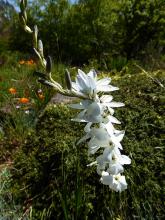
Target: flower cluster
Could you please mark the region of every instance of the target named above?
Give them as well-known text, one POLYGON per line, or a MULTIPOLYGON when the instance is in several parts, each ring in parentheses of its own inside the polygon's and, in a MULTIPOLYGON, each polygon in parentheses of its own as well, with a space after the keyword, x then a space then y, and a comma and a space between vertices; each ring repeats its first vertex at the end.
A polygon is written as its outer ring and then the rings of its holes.
POLYGON ((28 60, 27 61, 25 60, 20 60, 19 63, 21 65, 26 64, 24 65, 32 66, 30 65, 35 65, 35 61, 32 59, 28 60))
POLYGON ((82 97, 82 102, 75 104, 70 104, 70 107, 76 109, 81 110, 79 114, 72 120, 79 122, 85 122, 86 124, 85 129, 84 127, 85 134, 78 142, 78 144, 82 142, 86 141, 88 146, 88 154, 95 154, 100 148, 103 149, 102 154, 98 156, 94 162, 87 166, 97 165, 97 172, 101 177, 101 182, 105 185, 107 185, 113 190, 121 192, 127 188, 127 184, 124 176, 120 174, 124 171, 123 164, 131 164, 131 159, 127 156, 121 154, 122 146, 120 142, 122 141, 125 132, 115 129, 114 124, 120 124, 120 121, 113 116, 114 112, 114 108, 124 106, 123 103, 113 101, 113 95, 107 95, 106 93, 112 92, 119 89, 111 85, 110 86, 111 79, 109 78, 98 79, 96 73, 93 69, 87 74, 80 70, 78 70, 78 74, 76 78, 76 81, 71 83, 72 91, 82 97))

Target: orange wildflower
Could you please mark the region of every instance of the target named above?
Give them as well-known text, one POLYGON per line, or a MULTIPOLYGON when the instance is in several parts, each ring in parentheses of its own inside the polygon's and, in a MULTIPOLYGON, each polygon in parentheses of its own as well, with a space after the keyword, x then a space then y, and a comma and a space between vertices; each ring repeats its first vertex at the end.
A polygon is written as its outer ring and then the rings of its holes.
POLYGON ((25 61, 24 60, 20 60, 19 63, 19 64, 23 65, 21 64, 25 64, 25 61))
POLYGON ((43 94, 38 94, 39 99, 43 100, 45 98, 43 94))
POLYGON ((14 94, 18 93, 17 92, 15 88, 11 88, 7 91, 9 91, 9 93, 14 94))
POLYGON ((20 98, 19 101, 20 103, 25 104, 29 102, 29 99, 24 97, 22 98, 20 98))
POLYGON ((36 63, 31 59, 25 62, 27 63, 25 64, 30 65, 34 65, 36 63))

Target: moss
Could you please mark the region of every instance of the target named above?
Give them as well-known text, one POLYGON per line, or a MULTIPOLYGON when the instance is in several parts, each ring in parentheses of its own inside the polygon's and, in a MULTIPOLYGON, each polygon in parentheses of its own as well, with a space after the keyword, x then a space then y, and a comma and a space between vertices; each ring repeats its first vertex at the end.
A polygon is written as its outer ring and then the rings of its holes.
MULTIPOLYGON (((35 132, 29 134, 26 142, 18 152, 14 162, 13 179, 13 190, 19 201, 24 201, 27 206, 32 204, 33 210, 33 219, 73 219, 114 219, 119 218, 124 220, 141 219, 149 220, 156 219, 164 219, 163 205, 162 202, 164 172, 163 171, 164 161, 163 157, 164 145, 164 136, 163 131, 165 127, 165 121, 163 115, 165 106, 161 104, 164 97, 164 90, 149 78, 142 74, 122 76, 120 79, 112 82, 121 88, 114 94, 115 98, 113 99, 125 102, 126 106, 116 111, 116 117, 122 121, 122 129, 125 125, 126 134, 123 143, 124 153, 128 155, 132 158, 132 164, 124 169, 128 184, 128 189, 120 194, 110 191, 108 187, 102 186, 99 181, 99 176, 96 174, 95 167, 89 168, 85 166, 93 160, 87 156, 87 147, 83 145, 76 147, 74 143, 83 133, 83 124, 75 123, 70 121, 74 114, 70 109, 63 105, 52 106, 48 106, 38 120, 35 132)), ((163 84, 165 79, 163 75, 159 73, 158 78, 163 84)))

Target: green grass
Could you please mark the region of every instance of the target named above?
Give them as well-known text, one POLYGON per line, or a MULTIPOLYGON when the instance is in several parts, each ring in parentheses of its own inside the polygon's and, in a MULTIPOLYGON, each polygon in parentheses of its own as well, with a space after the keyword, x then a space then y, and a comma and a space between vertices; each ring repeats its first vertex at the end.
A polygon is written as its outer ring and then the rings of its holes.
MULTIPOLYGON (((15 201, 14 194, 10 191, 11 187, 11 179, 10 166, 8 165, 0 165, 0 219, 7 220, 16 220, 20 219, 23 214, 23 211, 22 206, 18 205, 15 201)), ((27 220, 26 216, 24 219, 27 220)))

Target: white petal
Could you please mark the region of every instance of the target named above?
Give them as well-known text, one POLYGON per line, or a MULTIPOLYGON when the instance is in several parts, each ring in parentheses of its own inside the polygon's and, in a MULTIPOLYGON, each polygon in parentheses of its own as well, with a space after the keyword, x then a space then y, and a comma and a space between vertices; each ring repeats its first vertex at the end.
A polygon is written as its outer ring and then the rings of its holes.
POLYGON ((79 144, 85 141, 90 138, 90 134, 88 133, 80 139, 77 143, 78 144, 79 144))
POLYGON ((95 154, 95 152, 101 147, 99 146, 92 146, 88 148, 88 153, 91 154, 95 154))
POLYGON ((95 70, 93 69, 91 70, 90 71, 87 75, 93 78, 96 78, 97 74, 95 70))
POLYGON ((113 177, 111 175, 105 176, 106 175, 102 176, 101 181, 104 185, 108 185, 111 186, 113 182, 113 177))
POLYGON ((85 82, 87 78, 87 75, 80 69, 78 69, 78 74, 81 78, 81 80, 82 78, 85 82))
POLYGON ((88 80, 89 86, 91 89, 92 90, 96 90, 96 83, 94 79, 89 76, 88 75, 88 80))
POLYGON ((93 103, 91 100, 82 100, 81 102, 84 107, 84 109, 87 109, 89 106, 90 105, 93 103))
POLYGON ((68 106, 75 109, 84 109, 84 105, 83 107, 82 103, 78 103, 80 104, 69 104, 68 106))
POLYGON ((121 176, 119 180, 120 182, 120 191, 119 189, 120 192, 126 189, 127 189, 127 182, 126 184, 125 176, 121 176))
POLYGON ((111 88, 111 86, 109 85, 98 85, 97 88, 97 92, 101 91, 104 92, 108 92, 112 91, 111 88))
POLYGON ((109 140, 109 136, 107 131, 105 130, 107 129, 101 128, 93 128, 92 133, 95 138, 100 141, 108 141, 109 140))
POLYGON ((104 169, 102 169, 102 167, 98 165, 97 166, 97 174, 101 175, 104 169))
POLYGON ((108 120, 109 119, 111 123, 120 124, 121 124, 121 122, 113 116, 108 116, 108 120))
POLYGON ((108 109, 111 115, 115 114, 114 113, 114 109, 113 109, 108 106, 108 109))
POLYGON ((131 160, 128 156, 124 155, 121 155, 120 162, 122 165, 127 164, 131 164, 131 160))
POLYGON ((87 88, 89 88, 87 86, 88 84, 87 80, 85 80, 78 75, 77 78, 76 82, 79 86, 81 91, 82 91, 87 88))
POLYGON ((104 103, 104 102, 107 103, 111 102, 113 98, 113 96, 109 95, 103 95, 102 97, 101 95, 100 101, 104 103))
POLYGON ((87 132, 90 132, 91 128, 90 128, 92 124, 92 122, 89 122, 89 124, 88 122, 84 128, 84 130, 87 134, 87 132))
POLYGON ((119 88, 114 86, 110 85, 110 91, 114 91, 119 90, 119 88))
POLYGON ((125 134, 125 131, 120 131, 120 133, 116 133, 115 136, 117 138, 118 142, 121 142, 125 134))
POLYGON ((110 136, 114 134, 114 131, 115 129, 112 123, 110 122, 108 122, 105 126, 107 131, 110 136))
POLYGON ((120 149, 122 149, 122 145, 120 143, 116 138, 115 136, 111 136, 111 140, 114 145, 120 149))
POLYGON ((86 166, 89 167, 97 164, 97 161, 93 161, 95 162, 92 162, 86 166))
MULTIPOLYGON (((87 110, 84 110, 80 112, 75 119, 84 119, 84 115, 86 111, 87 110)), ((74 119, 73 118, 73 120, 74 120, 74 119)))
POLYGON ((108 85, 111 81, 111 79, 109 78, 105 78, 101 79, 96 82, 97 84, 97 86, 101 86, 108 85))
POLYGON ((113 108, 116 107, 123 107, 124 105, 124 103, 118 102, 111 102, 106 105, 113 108))
POLYGON ((107 149, 106 147, 103 153, 103 156, 106 161, 111 161, 112 160, 113 150, 113 149, 107 147, 107 149))
POLYGON ((102 119, 100 106, 95 102, 94 102, 90 105, 89 106, 84 116, 84 119, 89 122, 97 123, 101 122, 102 119))
POLYGON ((116 175, 124 171, 124 169, 122 165, 118 163, 113 163, 115 164, 109 164, 109 167, 107 171, 111 174, 114 175, 116 175))
POLYGON ((105 156, 101 155, 97 157, 96 160, 100 167, 101 165, 101 167, 104 166, 105 163, 104 158, 104 157, 105 156))
POLYGON ((71 120, 71 121, 80 122, 88 122, 86 120, 78 118, 74 118, 72 119, 71 120))
POLYGON ((102 172, 102 176, 109 176, 109 173, 104 171, 102 172))
POLYGON ((72 88, 77 91, 80 91, 80 89, 78 85, 79 84, 77 84, 74 82, 72 82, 72 88))
POLYGON ((88 107, 87 114, 91 115, 90 114, 98 115, 101 114, 101 110, 99 105, 95 102, 94 102, 88 107))

